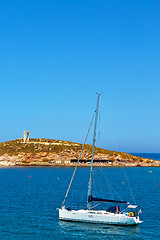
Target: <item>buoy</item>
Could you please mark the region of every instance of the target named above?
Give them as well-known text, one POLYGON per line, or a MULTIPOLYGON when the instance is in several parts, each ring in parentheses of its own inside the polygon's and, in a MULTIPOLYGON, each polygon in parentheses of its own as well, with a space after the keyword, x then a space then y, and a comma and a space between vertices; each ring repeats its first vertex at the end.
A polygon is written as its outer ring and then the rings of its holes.
POLYGON ((28 177, 31 178, 31 176, 28 177))
POLYGON ((124 182, 121 183, 124 184, 124 182))
POLYGON ((59 178, 56 179, 59 180, 59 178))
POLYGON ((152 173, 152 171, 149 171, 149 173, 152 173))

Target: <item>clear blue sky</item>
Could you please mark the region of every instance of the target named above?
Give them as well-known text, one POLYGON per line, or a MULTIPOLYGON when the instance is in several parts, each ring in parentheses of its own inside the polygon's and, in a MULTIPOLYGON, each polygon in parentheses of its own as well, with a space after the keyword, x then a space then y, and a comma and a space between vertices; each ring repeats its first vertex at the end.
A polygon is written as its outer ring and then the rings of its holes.
MULTIPOLYGON (((83 142, 96 104, 96 91, 103 92, 100 109, 101 119, 100 130, 101 136, 97 142, 99 146, 109 149, 130 152, 160 152, 160 46, 160 0, 153 0, 80 0, 26 0, 0 0, 0 7, 0 128, 0 141, 10 140, 23 137, 23 130, 29 130, 31 138, 49 138, 83 142), (115 148, 115 141, 118 148, 115 148)), ((91 143, 91 136, 88 141, 91 143)))

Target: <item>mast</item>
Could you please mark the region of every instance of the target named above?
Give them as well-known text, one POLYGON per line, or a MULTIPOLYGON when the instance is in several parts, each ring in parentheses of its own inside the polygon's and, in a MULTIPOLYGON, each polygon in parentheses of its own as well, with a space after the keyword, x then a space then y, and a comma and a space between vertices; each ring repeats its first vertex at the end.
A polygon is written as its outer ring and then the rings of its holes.
MULTIPOLYGON (((96 109, 95 114, 96 114, 95 117, 94 133, 93 138, 92 153, 91 165, 90 172, 90 176, 88 186, 88 201, 91 195, 92 185, 92 178, 93 164, 94 148, 95 147, 96 135, 97 122, 98 116, 99 102, 100 94, 98 94, 96 109)), ((90 210, 91 208, 91 203, 89 200, 87 203, 87 209, 90 210)))

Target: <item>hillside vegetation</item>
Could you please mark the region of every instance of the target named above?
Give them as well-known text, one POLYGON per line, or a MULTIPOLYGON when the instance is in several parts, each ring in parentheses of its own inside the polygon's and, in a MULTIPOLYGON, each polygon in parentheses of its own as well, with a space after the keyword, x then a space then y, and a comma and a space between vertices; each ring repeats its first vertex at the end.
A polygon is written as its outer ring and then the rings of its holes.
MULTIPOLYGON (((38 139, 32 138, 34 139, 30 139, 28 143, 24 143, 22 139, 18 139, 1 143, 0 144, 0 160, 5 166, 6 162, 10 162, 9 166, 10 165, 67 165, 71 166, 76 164, 71 160, 78 159, 80 153, 82 148, 82 144, 66 141, 57 140, 49 139, 38 139)), ((139 157, 134 156, 130 154, 122 152, 111 151, 104 149, 95 147, 94 158, 94 164, 97 165, 101 164, 108 165, 119 165, 137 164, 145 163, 145 164, 154 162, 154 160, 146 159, 139 157)), ((84 162, 80 164, 83 165, 91 159, 92 145, 86 144, 83 153, 82 157, 84 160, 84 162)))

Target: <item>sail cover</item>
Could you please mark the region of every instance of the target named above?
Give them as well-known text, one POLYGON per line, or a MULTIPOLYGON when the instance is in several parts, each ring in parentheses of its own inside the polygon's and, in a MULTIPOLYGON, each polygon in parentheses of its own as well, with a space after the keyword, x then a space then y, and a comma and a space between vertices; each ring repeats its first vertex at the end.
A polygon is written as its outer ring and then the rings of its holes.
POLYGON ((112 200, 99 198, 91 197, 93 196, 89 195, 88 200, 89 204, 91 202, 108 202, 117 203, 130 204, 126 201, 122 201, 112 200))

